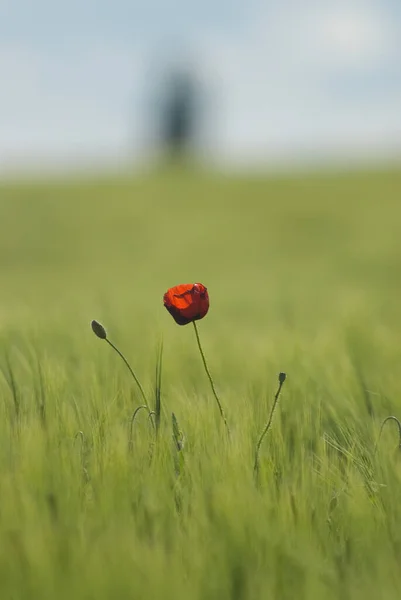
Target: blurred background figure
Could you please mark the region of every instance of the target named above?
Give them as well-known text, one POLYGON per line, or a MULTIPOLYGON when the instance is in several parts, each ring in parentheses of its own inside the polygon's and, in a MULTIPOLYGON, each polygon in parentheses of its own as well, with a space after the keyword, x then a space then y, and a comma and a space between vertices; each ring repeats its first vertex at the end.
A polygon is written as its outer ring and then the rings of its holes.
POLYGON ((135 152, 140 148, 146 163, 163 167, 179 166, 194 166, 204 161, 208 151, 210 151, 210 134, 212 127, 215 105, 212 87, 207 77, 208 67, 203 68, 206 73, 201 73, 195 57, 191 53, 191 48, 175 40, 175 43, 166 41, 144 61, 143 71, 150 76, 143 76, 143 94, 138 100, 132 115, 132 127, 131 131, 133 151, 132 160, 136 162, 135 152), (140 133, 134 124, 139 115, 141 126, 140 133))
POLYGON ((174 162, 181 162, 186 158, 188 153, 193 149, 196 130, 197 108, 197 91, 195 82, 189 70, 181 70, 177 69, 172 71, 168 76, 167 83, 161 102, 160 129, 161 145, 167 152, 167 156, 174 162))

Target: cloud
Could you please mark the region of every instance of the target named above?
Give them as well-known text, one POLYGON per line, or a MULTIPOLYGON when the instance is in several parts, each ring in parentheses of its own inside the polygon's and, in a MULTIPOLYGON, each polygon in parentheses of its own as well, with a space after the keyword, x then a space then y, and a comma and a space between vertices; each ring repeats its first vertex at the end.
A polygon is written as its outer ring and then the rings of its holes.
POLYGON ((313 7, 297 2, 287 2, 259 15, 239 40, 228 36, 209 35, 202 48, 205 63, 213 66, 213 78, 221 83, 220 109, 221 121, 219 150, 232 157, 294 153, 328 151, 330 147, 356 151, 368 144, 380 153, 387 140, 390 149, 401 139, 401 81, 399 75, 400 56, 397 27, 382 8, 357 2, 322 2, 313 7))

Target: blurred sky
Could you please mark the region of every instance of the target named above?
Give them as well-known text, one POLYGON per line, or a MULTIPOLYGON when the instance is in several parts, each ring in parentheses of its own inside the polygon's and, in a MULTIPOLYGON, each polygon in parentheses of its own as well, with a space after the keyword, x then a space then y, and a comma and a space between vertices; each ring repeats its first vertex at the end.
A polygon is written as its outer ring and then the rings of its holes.
POLYGON ((205 137, 208 152, 228 164, 250 164, 328 155, 380 156, 401 154, 401 0, 241 0, 205 0, 195 3, 188 0, 112 0, 71 0, 64 2, 49 0, 0 0, 0 171, 11 165, 35 161, 49 164, 94 156, 117 160, 131 152, 139 157, 142 151, 146 98, 165 64, 189 60, 203 84, 209 101, 210 130, 205 137))

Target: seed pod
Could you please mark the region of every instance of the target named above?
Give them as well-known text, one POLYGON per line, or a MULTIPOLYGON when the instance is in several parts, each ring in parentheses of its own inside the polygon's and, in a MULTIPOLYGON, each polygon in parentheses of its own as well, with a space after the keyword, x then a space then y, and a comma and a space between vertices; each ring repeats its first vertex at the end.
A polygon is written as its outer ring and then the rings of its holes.
POLYGON ((107 334, 105 329, 102 324, 95 320, 92 320, 91 325, 91 327, 96 336, 101 339, 105 339, 107 338, 107 334))
POLYGON ((286 373, 282 372, 280 372, 279 375, 278 379, 280 384, 283 384, 286 379, 286 373))

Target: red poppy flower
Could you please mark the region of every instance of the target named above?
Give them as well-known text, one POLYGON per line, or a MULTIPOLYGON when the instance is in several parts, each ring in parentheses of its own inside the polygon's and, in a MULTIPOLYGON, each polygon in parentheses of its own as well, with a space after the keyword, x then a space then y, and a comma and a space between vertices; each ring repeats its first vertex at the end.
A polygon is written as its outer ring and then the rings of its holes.
POLYGON ((163 301, 166 308, 173 317, 177 324, 184 325, 196 320, 202 319, 207 314, 209 307, 209 298, 207 288, 201 283, 183 284, 170 288, 164 295, 163 301))

